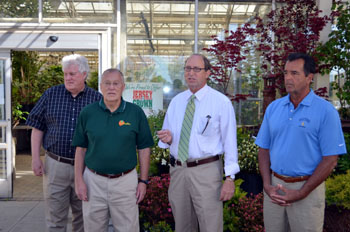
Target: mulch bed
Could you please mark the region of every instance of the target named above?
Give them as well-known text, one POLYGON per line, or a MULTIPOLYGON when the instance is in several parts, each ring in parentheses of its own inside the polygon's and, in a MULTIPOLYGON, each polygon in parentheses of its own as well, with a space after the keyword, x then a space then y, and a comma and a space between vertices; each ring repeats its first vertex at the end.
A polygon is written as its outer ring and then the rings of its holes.
POLYGON ((331 206, 326 206, 325 210, 324 231, 325 232, 350 232, 350 211, 349 209, 345 209, 334 205, 329 205, 331 206))

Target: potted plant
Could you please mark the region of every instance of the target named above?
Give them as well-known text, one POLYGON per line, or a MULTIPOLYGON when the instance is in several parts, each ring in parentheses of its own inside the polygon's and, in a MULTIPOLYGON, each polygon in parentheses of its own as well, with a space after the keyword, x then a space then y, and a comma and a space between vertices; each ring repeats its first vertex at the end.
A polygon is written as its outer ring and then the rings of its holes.
POLYGON ((348 2, 342 3, 338 2, 333 4, 332 11, 333 9, 332 15, 336 20, 336 26, 329 35, 329 40, 317 48, 318 58, 321 63, 320 70, 322 74, 328 74, 332 71, 336 72, 335 80, 332 84, 332 87, 335 91, 340 103, 340 107, 339 111, 341 119, 346 120, 350 120, 350 47, 350 9, 350 5, 348 2))

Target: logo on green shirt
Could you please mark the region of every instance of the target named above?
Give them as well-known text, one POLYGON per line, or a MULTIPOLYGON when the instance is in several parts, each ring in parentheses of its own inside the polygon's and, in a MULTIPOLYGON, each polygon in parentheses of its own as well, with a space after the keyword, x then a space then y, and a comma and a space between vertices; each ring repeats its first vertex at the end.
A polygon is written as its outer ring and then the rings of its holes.
POLYGON ((132 125, 130 123, 123 121, 125 120, 120 120, 119 122, 119 126, 130 125, 132 125))

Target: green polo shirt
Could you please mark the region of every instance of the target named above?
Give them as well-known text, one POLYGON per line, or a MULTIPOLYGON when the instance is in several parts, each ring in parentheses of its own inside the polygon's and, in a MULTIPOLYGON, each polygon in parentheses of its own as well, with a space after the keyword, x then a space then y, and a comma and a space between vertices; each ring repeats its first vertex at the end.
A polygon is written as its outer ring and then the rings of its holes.
POLYGON ((102 99, 98 102, 93 103, 82 109, 79 116, 72 144, 74 146, 87 148, 85 159, 85 165, 89 168, 104 174, 117 174, 134 168, 137 164, 137 160, 136 149, 142 149, 153 146, 153 140, 147 119, 142 109, 138 106, 122 99, 121 104, 115 112, 111 112, 106 107, 102 99))

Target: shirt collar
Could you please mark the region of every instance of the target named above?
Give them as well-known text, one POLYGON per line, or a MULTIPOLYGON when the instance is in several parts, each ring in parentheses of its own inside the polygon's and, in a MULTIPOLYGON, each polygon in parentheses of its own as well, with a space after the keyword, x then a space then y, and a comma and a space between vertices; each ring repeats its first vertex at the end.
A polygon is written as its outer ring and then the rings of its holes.
MULTIPOLYGON (((121 102, 117 110, 111 113, 114 113, 112 114, 116 113, 120 113, 124 112, 126 107, 126 102, 122 99, 124 98, 121 98, 121 102)), ((99 105, 102 109, 106 111, 110 111, 106 106, 102 97, 99 102, 99 105)))
MULTIPOLYGON (((206 83, 205 86, 204 86, 193 95, 195 95, 197 100, 200 101, 206 96, 208 91, 209 91, 209 87, 206 83)), ((189 89, 185 91, 185 97, 188 102, 190 98, 193 94, 190 90, 191 89, 189 89)))
MULTIPOLYGON (((315 94, 313 90, 311 88, 310 91, 307 96, 305 96, 303 100, 300 103, 300 105, 310 106, 315 96, 315 94)), ((292 105, 292 102, 290 100, 290 94, 289 94, 282 100, 282 104, 287 104, 291 103, 292 105)))
POLYGON ((84 89, 80 92, 74 97, 73 97, 71 92, 69 92, 65 87, 63 83, 63 85, 66 92, 68 94, 73 98, 76 98, 86 93, 87 91, 87 84, 85 83, 84 89))

